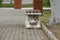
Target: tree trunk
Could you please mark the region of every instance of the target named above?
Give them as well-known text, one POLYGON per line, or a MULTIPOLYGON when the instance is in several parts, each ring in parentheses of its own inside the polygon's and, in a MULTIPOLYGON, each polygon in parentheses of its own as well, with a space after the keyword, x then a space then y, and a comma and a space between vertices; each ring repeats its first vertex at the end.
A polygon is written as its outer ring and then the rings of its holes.
POLYGON ((49 24, 53 24, 60 23, 60 0, 50 0, 51 6, 51 18, 49 24))

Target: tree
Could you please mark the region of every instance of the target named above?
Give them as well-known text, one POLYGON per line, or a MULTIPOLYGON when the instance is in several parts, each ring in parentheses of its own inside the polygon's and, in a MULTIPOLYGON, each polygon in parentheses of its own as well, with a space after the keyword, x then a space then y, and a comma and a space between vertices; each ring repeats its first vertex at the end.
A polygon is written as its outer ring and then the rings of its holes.
POLYGON ((60 0, 50 0, 51 4, 51 18, 49 24, 53 24, 60 23, 60 0))

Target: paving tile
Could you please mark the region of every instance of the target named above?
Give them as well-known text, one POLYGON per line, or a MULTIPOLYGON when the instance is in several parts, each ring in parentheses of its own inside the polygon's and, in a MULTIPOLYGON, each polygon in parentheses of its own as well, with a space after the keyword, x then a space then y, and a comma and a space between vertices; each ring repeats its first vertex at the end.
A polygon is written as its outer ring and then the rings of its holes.
POLYGON ((24 13, 26 12, 24 10, 20 10, 8 9, 3 9, 5 10, 1 9, 0 12, 0 40, 49 40, 43 32, 42 29, 26 29, 24 25, 26 15, 24 13), (7 12, 7 10, 8 10, 8 11, 7 12))

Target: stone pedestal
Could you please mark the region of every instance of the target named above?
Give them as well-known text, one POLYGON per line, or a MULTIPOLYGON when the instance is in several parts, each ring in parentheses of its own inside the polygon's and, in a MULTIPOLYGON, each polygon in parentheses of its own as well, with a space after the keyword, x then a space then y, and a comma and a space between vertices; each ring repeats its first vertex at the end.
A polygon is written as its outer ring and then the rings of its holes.
POLYGON ((27 11, 26 11, 25 15, 26 13, 26 19, 25 24, 26 28, 41 28, 41 26, 39 16, 43 14, 39 11, 41 10, 29 10, 27 11))

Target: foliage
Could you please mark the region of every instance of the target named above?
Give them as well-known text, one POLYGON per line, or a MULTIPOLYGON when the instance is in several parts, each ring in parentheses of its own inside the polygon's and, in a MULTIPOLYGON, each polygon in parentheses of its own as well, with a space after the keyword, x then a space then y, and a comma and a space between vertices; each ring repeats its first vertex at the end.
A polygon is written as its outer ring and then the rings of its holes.
MULTIPOLYGON (((9 8, 10 7, 14 7, 14 4, 2 4, 1 7, 5 7, 9 8)), ((34 5, 30 4, 22 4, 22 7, 25 7, 23 8, 28 7, 32 7, 34 5)))
POLYGON ((33 7, 33 4, 23 4, 22 7, 33 7))
POLYGON ((51 15, 51 11, 49 9, 48 11, 46 10, 42 12, 44 13, 43 14, 40 18, 41 23, 45 24, 49 22, 51 15))
POLYGON ((0 8, 2 4, 2 0, 0 0, 0 8))
POLYGON ((10 7, 14 7, 14 5, 12 4, 2 4, 1 7, 5 7, 9 8, 10 7))
POLYGON ((46 7, 50 7, 50 0, 43 0, 43 6, 46 7))

